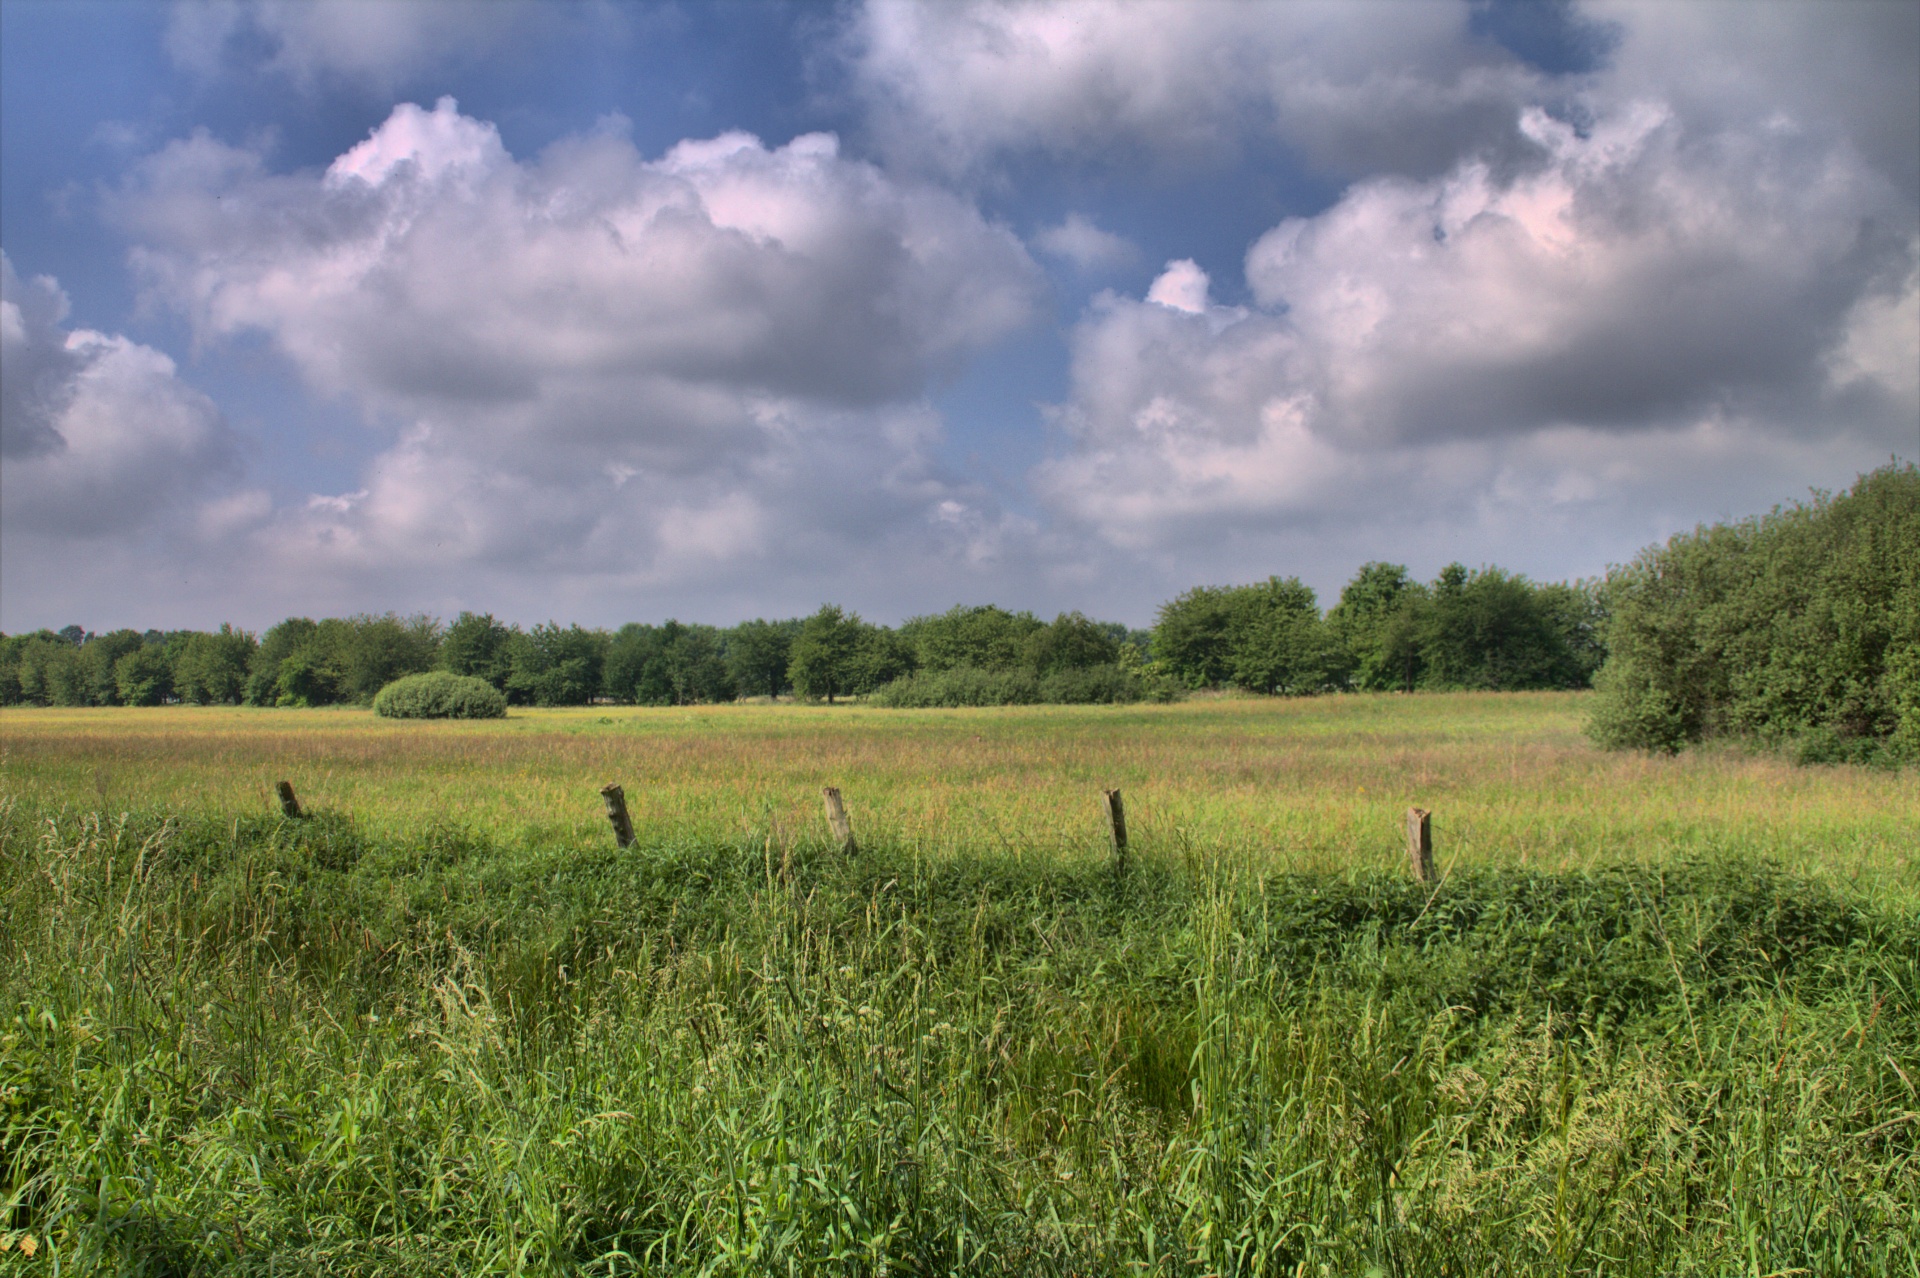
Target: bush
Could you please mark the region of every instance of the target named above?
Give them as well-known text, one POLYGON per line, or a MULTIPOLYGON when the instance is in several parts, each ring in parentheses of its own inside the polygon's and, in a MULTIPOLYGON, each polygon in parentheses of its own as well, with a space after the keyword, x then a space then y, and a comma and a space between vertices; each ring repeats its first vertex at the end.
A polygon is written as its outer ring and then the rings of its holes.
POLYGON ((374 699, 373 707, 377 715, 394 718, 499 718, 505 716, 507 703, 504 695, 483 679, 440 671, 405 676, 383 687, 374 699))
POLYGON ((987 670, 972 666, 958 666, 946 670, 918 672, 898 678, 878 689, 872 697, 872 704, 893 708, 925 708, 1030 705, 1041 701, 1041 682, 1029 669, 987 670))
POLYGON ((1788 748, 1805 762, 1920 760, 1920 545, 1920 472, 1912 465, 1890 464, 1860 479, 1850 492, 1733 525, 1718 525, 1675 537, 1610 575, 1605 588, 1609 608, 1608 659, 1595 680, 1599 692, 1589 732, 1601 745, 1672 751, 1692 741, 1725 735, 1788 748))
POLYGON ((1114 663, 1087 667, 1063 669, 1041 678, 1028 669, 986 670, 966 665, 940 671, 921 671, 894 680, 874 692, 872 704, 890 708, 928 708, 1052 704, 1118 704, 1150 699, 1168 700, 1172 691, 1114 663))

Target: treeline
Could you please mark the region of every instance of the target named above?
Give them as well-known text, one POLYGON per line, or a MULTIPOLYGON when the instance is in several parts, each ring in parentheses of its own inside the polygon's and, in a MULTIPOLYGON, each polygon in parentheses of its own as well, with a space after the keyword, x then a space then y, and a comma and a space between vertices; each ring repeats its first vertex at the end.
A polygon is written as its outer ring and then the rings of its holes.
POLYGON ((991 605, 962 606, 886 628, 829 604, 807 618, 751 621, 729 628, 669 621, 603 630, 548 623, 522 629, 485 614, 463 613, 449 626, 429 617, 289 618, 257 638, 241 630, 88 633, 79 627, 0 638, 0 704, 67 705, 246 704, 260 706, 366 704, 395 678, 436 669, 482 678, 516 705, 557 706, 603 701, 647 705, 713 704, 746 696, 863 697, 891 706, 1125 702, 1220 686, 1287 695, 1351 689, 1504 689, 1585 687, 1600 661, 1601 596, 1587 585, 1538 585, 1493 567, 1474 572, 1453 564, 1431 583, 1416 583, 1402 566, 1376 563, 1363 567, 1324 616, 1311 589, 1289 577, 1251 586, 1197 588, 1164 605, 1151 632, 1064 612, 1052 621, 991 605))
POLYGON ((1848 493, 1776 509, 1769 515, 1681 534, 1610 574, 1606 587, 1611 616, 1608 661, 1600 673, 1590 732, 1603 745, 1671 751, 1704 739, 1729 736, 1789 748, 1804 761, 1920 761, 1920 470, 1893 462, 1859 479, 1848 493))

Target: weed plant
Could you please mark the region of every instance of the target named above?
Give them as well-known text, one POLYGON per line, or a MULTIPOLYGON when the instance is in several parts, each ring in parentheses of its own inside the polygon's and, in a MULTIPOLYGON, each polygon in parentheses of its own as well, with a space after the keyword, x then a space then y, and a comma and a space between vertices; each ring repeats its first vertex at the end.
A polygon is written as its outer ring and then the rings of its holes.
POLYGON ((1738 856, 1544 870, 1512 864, 1465 867, 1432 888, 1375 868, 1333 873, 1148 846, 1120 872, 1103 855, 943 849, 872 836, 853 859, 807 837, 653 838, 631 848, 508 839, 455 823, 400 834, 334 813, 305 821, 137 810, 111 817, 16 796, 0 809, 0 1113, 1 1258, 54 1273, 315 1274, 1914 1275, 1920 1250, 1920 921, 1903 897, 1738 856))

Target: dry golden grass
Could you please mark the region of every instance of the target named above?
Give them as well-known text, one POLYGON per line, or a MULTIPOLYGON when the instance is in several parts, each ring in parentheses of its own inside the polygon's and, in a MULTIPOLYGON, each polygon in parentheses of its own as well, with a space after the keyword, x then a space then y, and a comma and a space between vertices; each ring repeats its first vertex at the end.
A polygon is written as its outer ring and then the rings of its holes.
POLYGON ((1169 706, 902 711, 843 705, 520 710, 494 723, 389 721, 360 712, 185 708, 0 711, 0 789, 33 803, 230 815, 270 808, 273 780, 291 778, 308 807, 349 813, 372 829, 398 829, 444 820, 534 842, 606 839, 596 789, 610 780, 624 784, 642 838, 822 838, 818 787, 840 785, 863 838, 915 843, 934 853, 957 846, 1003 846, 1028 854, 1100 854, 1104 839, 1097 790, 1122 787, 1137 848, 1319 869, 1398 863, 1403 809, 1414 802, 1434 809, 1441 867, 1495 861, 1558 868, 1731 851, 1777 858, 1786 864, 1920 891, 1912 855, 1920 776, 1847 767, 1798 768, 1770 756, 1704 750, 1672 759, 1599 752, 1582 738, 1583 694, 1459 694, 1301 699, 1206 698, 1169 706))

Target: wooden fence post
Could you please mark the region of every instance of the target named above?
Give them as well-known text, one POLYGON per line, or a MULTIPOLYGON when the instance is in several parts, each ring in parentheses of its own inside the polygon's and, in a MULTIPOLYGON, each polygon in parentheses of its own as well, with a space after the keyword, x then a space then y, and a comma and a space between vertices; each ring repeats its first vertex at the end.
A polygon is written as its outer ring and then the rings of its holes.
POLYGON ((1421 883, 1434 882, 1436 875, 1434 865, 1430 823, 1431 811, 1417 807, 1408 809, 1406 827, 1408 856, 1414 878, 1421 883))
POLYGON ((1128 838, 1121 790, 1109 789, 1102 792, 1109 822, 1116 866, 1123 869, 1126 865, 1128 849, 1128 838))
POLYGON ((845 855, 855 855, 857 847, 846 810, 839 789, 830 786, 822 789, 826 815, 834 836, 839 842, 845 855))
POLYGON ((287 819, 302 819, 304 815, 290 781, 282 780, 276 783, 276 789, 283 814, 287 819))
POLYGON ((605 803, 607 816, 613 829, 618 847, 625 850, 634 840, 634 831, 625 802, 623 788, 616 784, 609 784, 600 791, 605 803))

